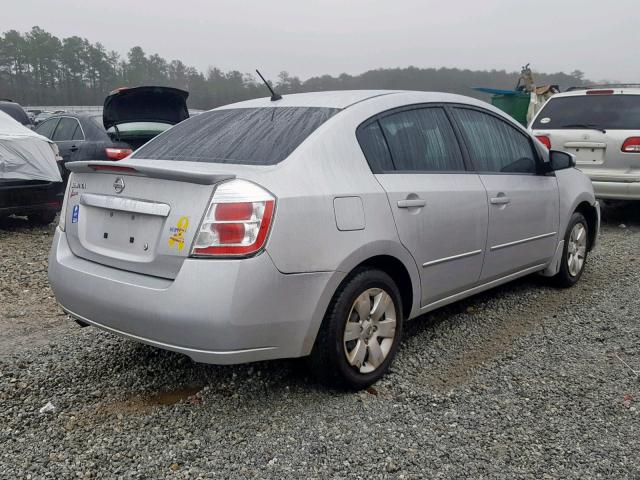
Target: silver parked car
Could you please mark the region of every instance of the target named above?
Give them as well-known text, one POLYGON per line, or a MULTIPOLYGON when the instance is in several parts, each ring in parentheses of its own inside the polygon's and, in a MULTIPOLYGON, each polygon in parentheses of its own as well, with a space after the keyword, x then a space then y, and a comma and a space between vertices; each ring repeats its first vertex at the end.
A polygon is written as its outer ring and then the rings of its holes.
POLYGON ((562 150, 575 155, 577 165, 593 182, 596 196, 603 199, 628 200, 640 200, 640 85, 632 86, 599 86, 582 88, 555 95, 544 106, 532 121, 531 128, 533 132, 547 147, 562 150))
POLYGON ((50 255, 49 279, 62 308, 81 323, 95 325, 144 343, 186 354, 196 361, 225 364, 307 355, 313 371, 327 381, 357 388, 373 383, 387 370, 398 348, 403 322, 452 302, 537 271, 566 287, 578 282, 599 230, 599 209, 589 179, 573 167, 572 155, 548 151, 509 117, 483 102, 457 95, 398 91, 344 91, 289 95, 280 100, 259 99, 222 107, 191 118, 169 129, 120 162, 74 162, 63 212, 50 255))

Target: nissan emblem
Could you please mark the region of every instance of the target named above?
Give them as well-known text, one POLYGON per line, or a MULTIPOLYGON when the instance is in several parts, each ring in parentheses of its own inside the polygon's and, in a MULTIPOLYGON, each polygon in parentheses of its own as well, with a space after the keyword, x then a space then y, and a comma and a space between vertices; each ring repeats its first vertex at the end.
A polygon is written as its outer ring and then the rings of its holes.
POLYGON ((114 182, 113 186, 116 192, 116 193, 120 194, 125 188, 125 184, 124 180, 120 177, 118 177, 114 182))

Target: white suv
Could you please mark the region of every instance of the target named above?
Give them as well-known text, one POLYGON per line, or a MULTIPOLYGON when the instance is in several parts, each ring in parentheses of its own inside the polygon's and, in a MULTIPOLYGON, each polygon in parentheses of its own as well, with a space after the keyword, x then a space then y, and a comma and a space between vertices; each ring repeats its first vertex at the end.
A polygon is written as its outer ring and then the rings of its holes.
POLYGON ((532 121, 530 128, 533 134, 550 149, 566 151, 576 156, 577 167, 592 179, 596 196, 603 199, 640 200, 640 86, 615 85, 591 87, 573 90, 558 94, 549 100, 532 121))

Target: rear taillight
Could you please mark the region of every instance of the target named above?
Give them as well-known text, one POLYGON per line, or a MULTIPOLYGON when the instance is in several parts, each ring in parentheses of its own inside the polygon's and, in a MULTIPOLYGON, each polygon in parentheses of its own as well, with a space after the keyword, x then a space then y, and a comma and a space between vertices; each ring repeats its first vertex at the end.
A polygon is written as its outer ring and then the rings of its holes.
POLYGON ((551 141, 549 137, 547 136, 539 135, 541 136, 536 136, 536 137, 541 143, 545 145, 548 150, 551 150, 551 141))
POLYGON ((128 148, 105 148, 105 152, 108 159, 116 161, 121 160, 125 158, 132 153, 132 150, 128 148))
POLYGON ((629 153, 640 153, 640 137, 631 137, 626 139, 621 148, 622 152, 629 153))
POLYGON ((256 184, 243 180, 232 180, 222 184, 216 189, 196 237, 192 251, 193 256, 244 256, 254 254, 263 248, 272 222, 276 200, 271 194, 256 184))

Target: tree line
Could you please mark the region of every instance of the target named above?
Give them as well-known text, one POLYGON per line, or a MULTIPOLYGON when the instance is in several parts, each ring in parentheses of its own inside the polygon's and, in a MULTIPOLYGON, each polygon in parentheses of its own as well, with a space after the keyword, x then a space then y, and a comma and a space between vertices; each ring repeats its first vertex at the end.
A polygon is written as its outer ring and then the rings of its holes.
MULTIPOLYGON (((190 91, 189 107, 206 109, 234 102, 268 95, 265 88, 254 75, 233 70, 225 72, 212 66, 205 73, 178 60, 168 61, 156 53, 148 55, 139 45, 131 48, 124 57, 115 51, 109 50, 100 42, 92 43, 85 38, 74 36, 61 39, 35 25, 30 31, 23 33, 11 29, 0 36, 0 98, 9 98, 26 105, 101 105, 106 95, 115 88, 123 86, 152 85, 172 86, 190 91)), ((477 71, 453 68, 426 68, 409 67, 370 70, 359 75, 342 74, 338 76, 324 75, 303 80, 283 70, 272 83, 281 94, 326 90, 357 89, 397 89, 442 91, 486 98, 470 87, 481 86, 510 89, 516 85, 520 73, 501 70, 477 71)), ((536 74, 536 84, 556 84, 564 87, 587 84, 582 72, 574 71, 570 73, 536 74)))

